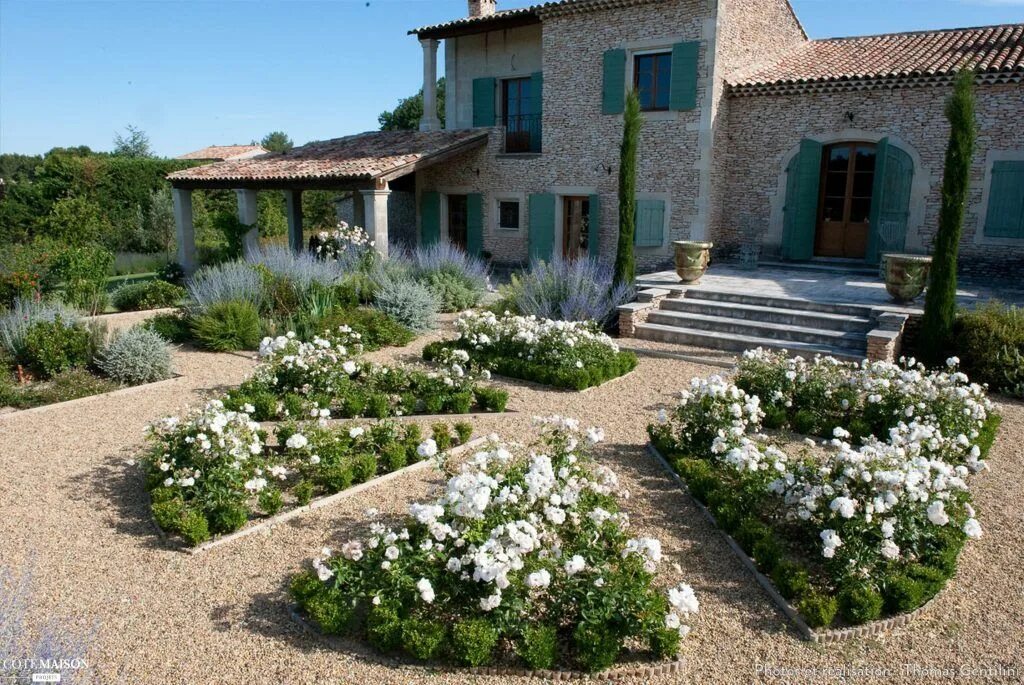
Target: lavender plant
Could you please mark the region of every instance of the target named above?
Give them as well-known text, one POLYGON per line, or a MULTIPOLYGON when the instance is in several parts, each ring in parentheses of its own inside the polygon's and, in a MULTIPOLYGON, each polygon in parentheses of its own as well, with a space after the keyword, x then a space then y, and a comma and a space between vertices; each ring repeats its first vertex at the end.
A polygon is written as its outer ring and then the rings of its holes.
POLYGON ((13 358, 20 358, 25 348, 26 334, 36 324, 42 322, 52 322, 58 318, 67 325, 73 325, 78 319, 77 313, 70 307, 57 300, 52 301, 15 298, 10 310, 0 314, 0 347, 13 358))
POLYGON ((250 303, 258 309, 264 304, 265 294, 262 280, 258 272, 245 262, 236 261, 205 267, 188 280, 186 287, 189 295, 188 310, 201 314, 215 304, 231 301, 241 301, 250 303))

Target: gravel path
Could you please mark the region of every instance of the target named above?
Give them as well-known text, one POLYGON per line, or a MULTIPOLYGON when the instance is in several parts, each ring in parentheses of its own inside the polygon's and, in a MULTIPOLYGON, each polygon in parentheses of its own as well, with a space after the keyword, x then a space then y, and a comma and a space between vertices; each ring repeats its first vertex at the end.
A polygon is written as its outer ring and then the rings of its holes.
MULTIPOLYGON (((392 683, 527 682, 519 678, 479 678, 428 670, 399 670, 379 663, 357 645, 348 653, 328 649, 293 625, 287 615, 286 581, 323 545, 335 546, 359 530, 361 513, 369 505, 397 514, 438 480, 431 472, 412 474, 331 507, 309 513, 274 529, 195 556, 163 548, 149 520, 139 470, 129 465, 148 421, 181 410, 209 389, 239 382, 253 363, 243 355, 214 355, 182 349, 177 355, 179 382, 120 398, 100 398, 72 407, 0 420, 0 566, 31 572, 30 624, 46 621, 95 632, 88 662, 104 682, 156 683, 392 683)), ((932 679, 917 669, 1014 667, 1024 674, 1024 567, 1019 558, 1024 545, 1021 505, 1024 500, 1024 404, 1005 403, 1003 432, 990 457, 991 470, 974 483, 985 537, 965 547, 959 574, 922 619, 879 639, 816 647, 801 640, 720 538, 644 452, 646 422, 692 377, 722 370, 678 360, 642 357, 639 369, 626 380, 582 394, 545 390, 526 384, 507 383, 513 415, 473 418, 480 433, 524 434, 534 413, 562 413, 605 428, 606 438, 599 455, 615 468, 631 495, 626 504, 637 532, 660 537, 669 560, 680 563, 683 577, 674 579, 669 562, 663 567, 672 582, 684 579, 694 585, 703 609, 683 647, 689 671, 671 682, 732 683, 837 680, 826 669, 876 669, 849 678, 858 682, 926 682, 932 679), (818 669, 770 678, 757 667, 818 669)), ((417 359, 422 339, 409 348, 373 353, 373 358, 417 359)), ((1019 682, 1021 677, 1003 672, 980 682, 1019 682)))

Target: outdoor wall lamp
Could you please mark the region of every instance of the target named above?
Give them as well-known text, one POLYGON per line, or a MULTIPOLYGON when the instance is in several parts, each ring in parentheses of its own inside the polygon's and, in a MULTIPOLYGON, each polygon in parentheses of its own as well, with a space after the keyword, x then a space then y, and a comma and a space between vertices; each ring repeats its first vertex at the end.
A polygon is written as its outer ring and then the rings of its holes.
POLYGON ((604 171, 609 175, 612 175, 613 168, 609 165, 603 163, 599 163, 595 170, 595 171, 599 170, 604 171))

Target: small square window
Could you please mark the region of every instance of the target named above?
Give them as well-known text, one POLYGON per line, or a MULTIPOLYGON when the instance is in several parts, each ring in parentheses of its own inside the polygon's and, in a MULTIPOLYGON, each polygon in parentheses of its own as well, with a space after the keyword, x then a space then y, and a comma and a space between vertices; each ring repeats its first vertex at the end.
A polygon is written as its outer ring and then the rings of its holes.
POLYGON ((498 203, 498 228, 504 230, 519 230, 520 226, 520 202, 513 200, 500 200, 498 203))

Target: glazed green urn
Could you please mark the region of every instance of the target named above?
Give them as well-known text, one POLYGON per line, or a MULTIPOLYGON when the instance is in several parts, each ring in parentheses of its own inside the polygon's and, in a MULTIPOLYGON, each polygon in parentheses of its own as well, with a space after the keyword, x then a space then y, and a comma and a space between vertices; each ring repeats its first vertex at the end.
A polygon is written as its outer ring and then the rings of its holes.
POLYGON ((699 241, 673 241, 674 251, 674 257, 676 272, 683 284, 696 284, 706 271, 710 260, 710 250, 713 246, 713 242, 699 241))
POLYGON ((886 289, 895 302, 902 304, 911 302, 923 292, 927 284, 932 258, 926 255, 912 254, 897 254, 887 253, 882 257, 885 268, 885 281, 886 289))

